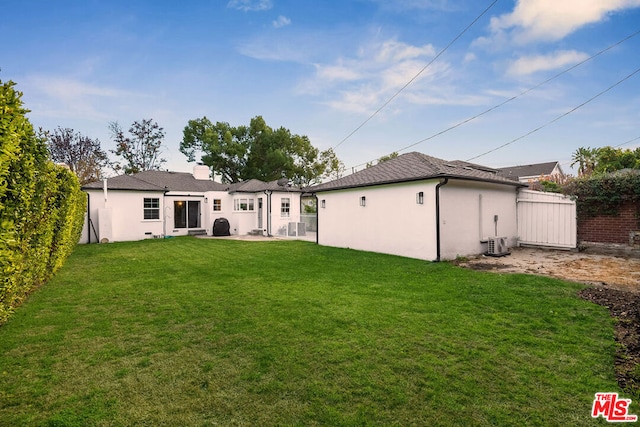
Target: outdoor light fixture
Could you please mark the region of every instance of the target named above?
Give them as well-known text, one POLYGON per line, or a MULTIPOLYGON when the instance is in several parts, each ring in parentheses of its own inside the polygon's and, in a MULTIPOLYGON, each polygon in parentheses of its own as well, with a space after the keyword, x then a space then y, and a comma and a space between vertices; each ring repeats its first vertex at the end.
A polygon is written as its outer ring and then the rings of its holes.
POLYGON ((424 204, 424 193, 422 192, 418 192, 416 195, 416 203, 419 204, 424 204))
POLYGON ((321 208, 326 208, 326 200, 324 199, 322 200, 321 201, 321 208))
POLYGON ((360 206, 366 206, 366 197, 364 196, 363 195, 360 199, 360 206))

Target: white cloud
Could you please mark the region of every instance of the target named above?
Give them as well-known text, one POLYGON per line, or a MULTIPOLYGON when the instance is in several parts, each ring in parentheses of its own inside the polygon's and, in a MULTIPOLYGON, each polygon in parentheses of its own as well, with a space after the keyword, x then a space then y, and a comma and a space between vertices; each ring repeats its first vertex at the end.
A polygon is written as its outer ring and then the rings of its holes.
POLYGON ((519 76, 531 74, 541 71, 545 71, 563 68, 577 63, 583 61, 590 56, 585 53, 572 50, 566 51, 562 50, 546 55, 539 55, 520 57, 509 66, 507 70, 508 75, 519 76))
POLYGON ((272 22, 273 27, 276 28, 280 28, 291 24, 291 20, 290 19, 282 15, 272 22))
POLYGON ((504 31, 511 32, 516 42, 525 43, 539 40, 548 41, 558 40, 586 25, 598 22, 607 18, 611 14, 626 9, 640 6, 640 0, 518 0, 513 12, 492 18, 490 26, 493 34, 493 38, 499 37, 504 31))
POLYGON ((227 5, 228 9, 229 8, 237 9, 243 11, 261 11, 268 10, 272 8, 272 4, 271 0, 230 0, 227 5))
POLYGON ((123 99, 133 100, 145 96, 127 91, 108 87, 89 84, 76 80, 51 76, 32 76, 25 79, 24 83, 37 108, 31 108, 41 116, 60 118, 81 118, 95 120, 113 120, 112 113, 105 110, 107 104, 118 103, 123 99))
POLYGON ((438 89, 432 84, 435 79, 446 79, 451 71, 449 65, 442 60, 423 70, 426 65, 435 54, 433 46, 429 44, 418 46, 411 45, 391 39, 361 47, 356 55, 349 57, 344 57, 327 64, 315 64, 316 72, 313 78, 301 83, 298 88, 301 93, 317 96, 334 94, 323 103, 335 109, 352 113, 364 114, 373 112, 405 85, 419 74, 418 78, 402 92, 402 100, 414 104, 435 103, 439 104, 457 102, 453 100, 444 100, 445 95, 430 96, 438 89))
POLYGON ((352 81, 361 78, 361 74, 356 70, 342 64, 337 64, 339 65, 316 66, 317 70, 317 76, 320 80, 329 81, 352 81))
POLYGON ((382 43, 376 56, 376 61, 381 62, 398 62, 417 58, 425 56, 435 56, 435 51, 432 45, 428 44, 420 47, 408 45, 394 40, 390 40, 382 43))

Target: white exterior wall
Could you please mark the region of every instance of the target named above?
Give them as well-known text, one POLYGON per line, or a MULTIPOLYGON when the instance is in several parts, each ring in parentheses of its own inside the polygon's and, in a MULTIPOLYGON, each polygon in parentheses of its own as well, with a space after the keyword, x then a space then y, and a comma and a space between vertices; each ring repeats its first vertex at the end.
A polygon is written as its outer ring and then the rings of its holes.
POLYGON ((271 196, 271 235, 287 235, 288 225, 291 221, 297 223, 301 221, 300 216, 301 205, 300 204, 300 193, 288 193, 274 192, 271 196), (284 198, 289 198, 289 215, 287 216, 281 212, 282 200, 284 198))
POLYGON ((487 251, 487 243, 481 243, 491 237, 508 237, 508 246, 515 246, 517 242, 517 227, 516 188, 511 186, 469 181, 460 181, 451 180, 440 188, 441 251, 441 260, 454 259, 458 256, 478 255, 487 251), (497 223, 493 220, 495 215, 499 216, 497 223))
POLYGON ((233 215, 233 198, 226 192, 206 192, 207 202, 205 208, 206 213, 204 216, 207 221, 206 225, 207 235, 212 235, 213 229, 213 225, 216 219, 221 218, 226 218, 229 222, 231 234, 238 234, 234 232, 233 215), (221 211, 214 211, 214 199, 218 199, 221 200, 221 211))
POLYGON ((192 193, 170 192, 166 194, 164 201, 164 208, 161 213, 161 219, 164 219, 165 224, 164 227, 166 236, 181 236, 188 235, 189 228, 175 228, 175 214, 174 212, 175 206, 174 202, 179 201, 189 202, 190 201, 196 201, 200 202, 200 210, 199 214, 200 218, 200 226, 192 229, 203 229, 208 228, 208 212, 207 205, 212 202, 206 203, 204 193, 192 193))
MULTIPOLYGON (((224 191, 204 192, 171 192, 167 193, 159 192, 108 190, 106 205, 103 190, 89 190, 91 217, 98 239, 91 229, 91 243, 100 242, 104 237, 111 241, 131 241, 160 236, 177 236, 188 235, 190 228, 175 228, 174 201, 200 201, 200 225, 196 229, 205 230, 207 235, 212 235, 214 221, 218 218, 226 218, 229 222, 231 234, 245 235, 259 227, 258 199, 262 198, 262 230, 266 230, 269 217, 268 196, 263 193, 240 193, 230 194, 224 191), (160 218, 156 220, 144 220, 144 198, 158 198, 160 205, 160 218), (234 198, 254 198, 254 211, 234 211, 234 198), (221 199, 221 211, 214 211, 214 199, 221 199)), ((300 193, 274 192, 271 196, 271 235, 277 235, 279 230, 284 230, 284 236, 289 222, 300 222, 300 193), (281 200, 286 197, 290 198, 290 211, 288 217, 281 215, 281 200)), ((85 215, 85 223, 80 243, 88 243, 88 222, 85 215)))
POLYGON ((435 186, 439 181, 433 180, 342 190, 318 193, 318 243, 324 245, 385 253, 433 261, 436 257, 435 196, 435 186), (424 192, 424 204, 417 204, 415 195, 419 192, 424 192), (366 206, 360 206, 361 196, 365 197, 366 206), (321 207, 323 199, 325 208, 321 207))
MULTIPOLYGON (((163 192, 125 191, 108 191, 106 202, 103 190, 89 190, 89 196, 90 210, 89 214, 98 237, 97 242, 107 237, 110 242, 117 241, 127 241, 140 240, 163 234, 163 227, 162 214, 164 207, 163 192), (144 220, 144 198, 158 198, 160 205, 160 220, 144 220), (100 217, 104 220, 110 215, 111 219, 111 228, 107 223, 100 224, 100 217), (99 229, 106 233, 110 231, 111 236, 100 236, 99 229)), ((84 228, 80 243, 87 243, 88 220, 85 220, 84 228)), ((91 231, 91 242, 96 242, 96 237, 92 228, 91 231)))

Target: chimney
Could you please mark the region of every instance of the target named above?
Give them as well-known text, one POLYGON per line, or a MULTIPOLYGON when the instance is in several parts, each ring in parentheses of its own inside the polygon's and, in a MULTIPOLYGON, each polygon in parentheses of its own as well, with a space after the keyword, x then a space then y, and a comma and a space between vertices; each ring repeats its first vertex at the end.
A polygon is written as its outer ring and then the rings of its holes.
POLYGON ((194 166, 193 171, 193 177, 197 180, 210 180, 210 171, 208 166, 199 164, 194 166))

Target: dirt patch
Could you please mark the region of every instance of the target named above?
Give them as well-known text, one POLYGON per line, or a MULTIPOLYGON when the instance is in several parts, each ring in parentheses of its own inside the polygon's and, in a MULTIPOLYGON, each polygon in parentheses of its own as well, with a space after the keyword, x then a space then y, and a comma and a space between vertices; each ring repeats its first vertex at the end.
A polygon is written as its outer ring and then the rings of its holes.
POLYGON ((617 256, 524 248, 514 248, 509 256, 499 257, 482 256, 466 260, 457 260, 456 264, 471 269, 487 271, 536 274, 584 283, 593 286, 579 292, 580 297, 608 308, 612 317, 616 318, 615 334, 618 345, 616 362, 616 373, 619 385, 624 390, 635 395, 640 395, 640 259, 632 256, 617 256))
POLYGON ((510 255, 499 257, 482 256, 457 262, 459 265, 478 270, 508 272, 536 274, 621 290, 634 293, 640 293, 640 258, 595 254, 587 254, 569 251, 549 250, 526 248, 513 248, 510 255))

